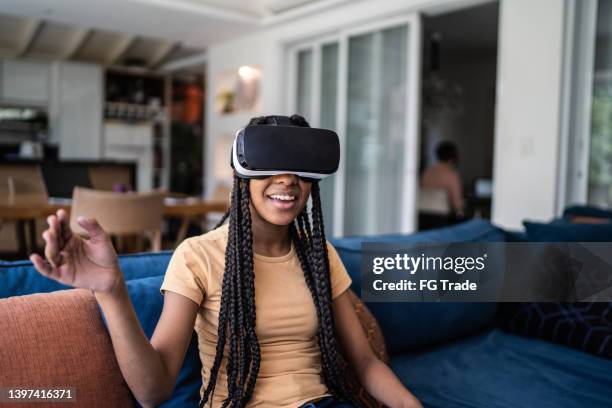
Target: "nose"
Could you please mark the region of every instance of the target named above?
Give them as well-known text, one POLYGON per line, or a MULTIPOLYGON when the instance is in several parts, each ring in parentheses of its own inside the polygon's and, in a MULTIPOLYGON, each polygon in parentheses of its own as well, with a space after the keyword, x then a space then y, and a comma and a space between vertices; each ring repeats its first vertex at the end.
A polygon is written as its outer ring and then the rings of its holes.
POLYGON ((292 174, 288 173, 284 173, 284 174, 275 175, 272 179, 273 183, 277 183, 281 184, 290 185, 298 184, 299 179, 297 175, 292 174))

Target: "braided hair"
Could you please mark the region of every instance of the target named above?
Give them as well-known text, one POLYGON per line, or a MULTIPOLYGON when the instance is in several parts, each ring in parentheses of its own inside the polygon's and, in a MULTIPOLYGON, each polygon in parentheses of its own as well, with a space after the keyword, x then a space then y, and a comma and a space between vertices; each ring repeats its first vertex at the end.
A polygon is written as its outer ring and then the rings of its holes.
MULTIPOLYGON (((210 372, 210 376, 200 404, 200 408, 213 398, 218 375, 226 346, 228 344, 227 367, 227 397, 221 407, 245 407, 252 397, 261 361, 261 354, 255 328, 256 318, 253 251, 253 241, 251 223, 249 180, 234 176, 230 207, 215 228, 220 227, 229 217, 228 240, 225 255, 225 269, 222 285, 216 353, 210 372)), ((321 357, 323 380, 330 392, 338 399, 348 401, 357 407, 361 405, 346 382, 342 370, 342 362, 334 332, 329 264, 318 182, 313 182, 311 189, 312 208, 311 221, 306 206, 289 227, 289 232, 314 303, 318 320, 317 339, 321 357)), ((268 125, 277 123, 272 117, 257 117, 250 120, 249 125, 268 125)), ((308 122, 298 114, 288 118, 292 126, 310 127, 308 122)))

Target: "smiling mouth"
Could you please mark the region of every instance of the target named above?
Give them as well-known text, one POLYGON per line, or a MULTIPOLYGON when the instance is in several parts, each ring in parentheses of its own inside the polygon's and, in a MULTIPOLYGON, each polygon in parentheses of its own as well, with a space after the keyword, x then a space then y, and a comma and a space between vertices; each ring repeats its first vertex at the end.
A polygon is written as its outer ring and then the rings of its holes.
POLYGON ((296 205, 297 201, 297 196, 292 194, 271 194, 266 196, 271 203, 276 208, 285 210, 290 209, 296 205))

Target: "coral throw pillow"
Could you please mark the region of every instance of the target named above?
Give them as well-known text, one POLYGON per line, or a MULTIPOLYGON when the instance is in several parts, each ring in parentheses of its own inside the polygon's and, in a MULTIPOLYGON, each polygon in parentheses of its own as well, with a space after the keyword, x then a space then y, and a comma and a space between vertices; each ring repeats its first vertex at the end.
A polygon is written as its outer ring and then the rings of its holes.
MULTIPOLYGON (((76 400, 72 403, 53 403, 49 405, 83 407, 134 407, 134 400, 121 374, 108 333, 103 324, 96 300, 91 292, 83 289, 72 289, 50 293, 11 297, 0 301, 0 383, 2 387, 37 388, 72 388, 76 400)), ((20 407, 41 407, 47 404, 34 402, 14 404, 20 407)))

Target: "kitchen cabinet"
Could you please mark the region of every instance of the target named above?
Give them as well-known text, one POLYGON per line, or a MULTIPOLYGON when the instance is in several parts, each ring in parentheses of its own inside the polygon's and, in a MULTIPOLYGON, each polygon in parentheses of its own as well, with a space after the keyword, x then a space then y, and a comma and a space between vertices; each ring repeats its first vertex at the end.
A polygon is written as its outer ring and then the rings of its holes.
POLYGON ((136 187, 137 191, 150 191, 153 187, 153 170, 154 166, 153 153, 153 126, 151 122, 131 123, 110 120, 105 122, 104 127, 104 157, 112 160, 121 161, 135 162, 137 167, 136 176, 136 187))
POLYGON ((44 106, 49 102, 50 88, 50 64, 42 62, 27 60, 19 60, 5 59, 0 61, 0 100, 6 103, 29 105, 44 106))
POLYGON ((54 118, 56 136, 59 142, 59 159, 100 159, 103 155, 102 125, 103 97, 103 70, 101 66, 90 64, 67 62, 59 62, 55 68, 57 90, 54 94, 53 107, 50 109, 54 118))

